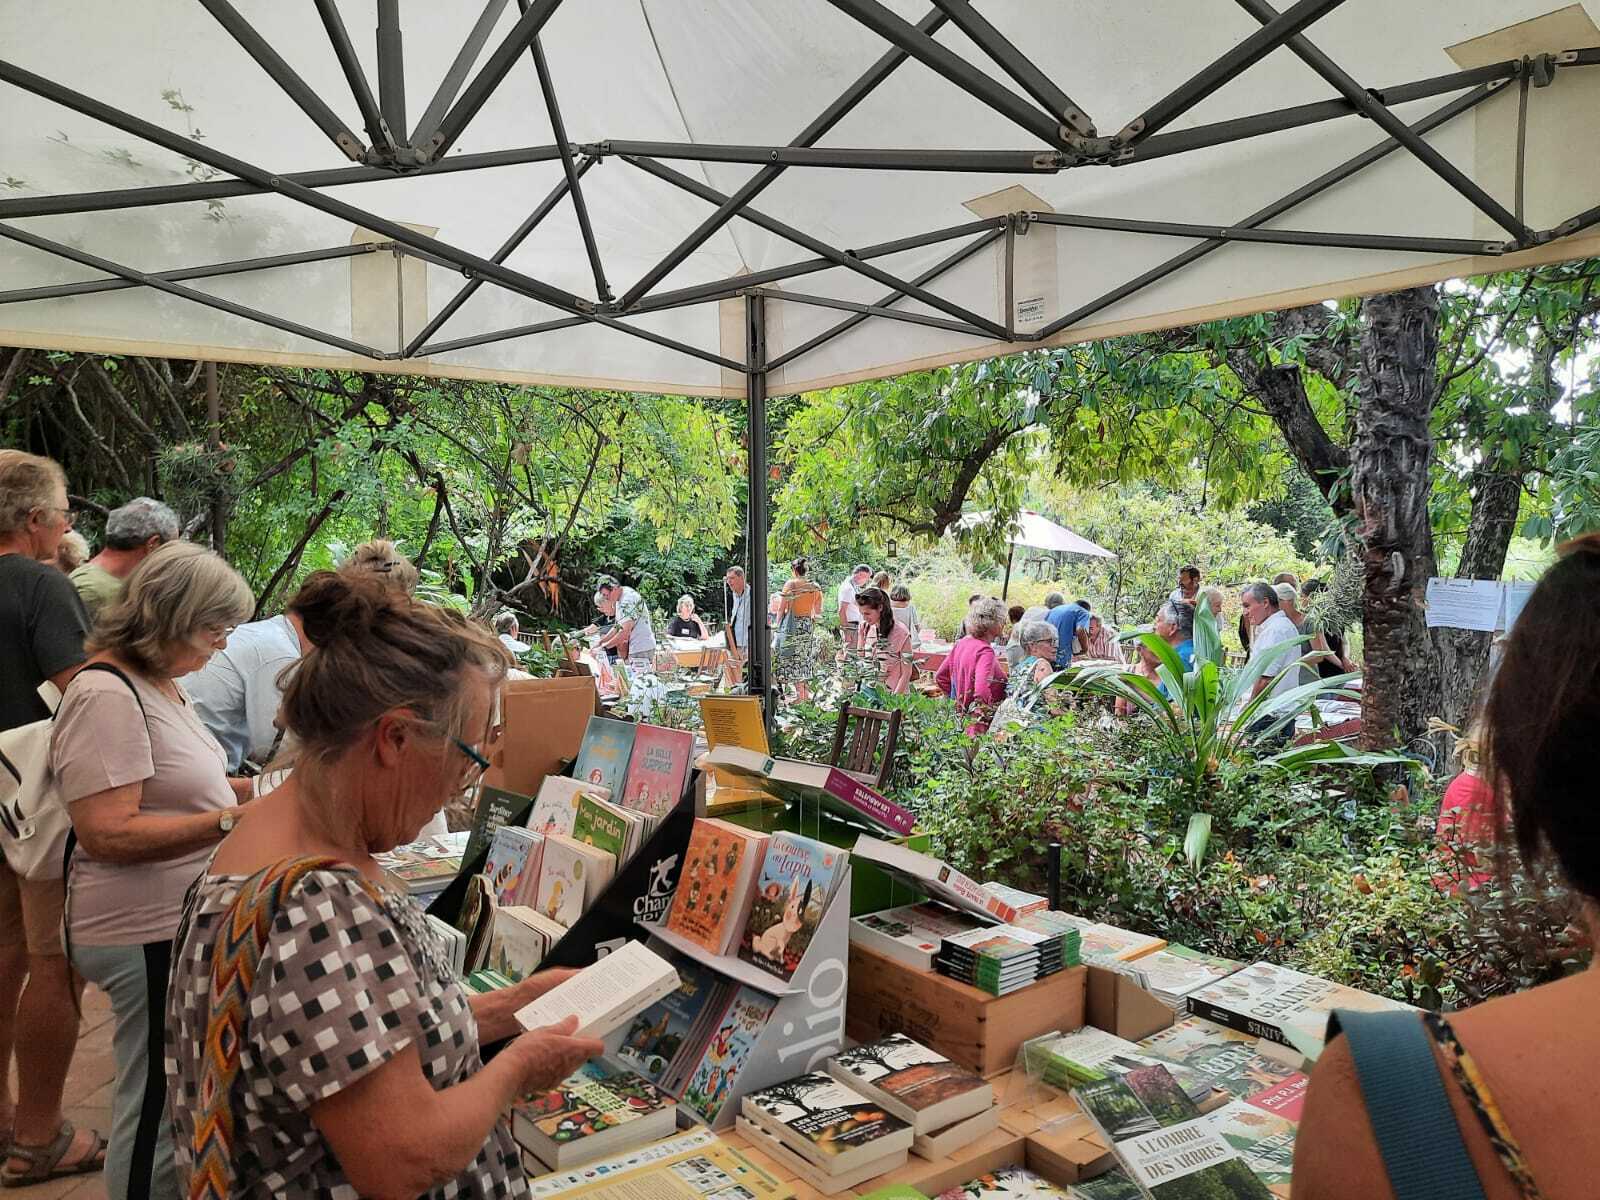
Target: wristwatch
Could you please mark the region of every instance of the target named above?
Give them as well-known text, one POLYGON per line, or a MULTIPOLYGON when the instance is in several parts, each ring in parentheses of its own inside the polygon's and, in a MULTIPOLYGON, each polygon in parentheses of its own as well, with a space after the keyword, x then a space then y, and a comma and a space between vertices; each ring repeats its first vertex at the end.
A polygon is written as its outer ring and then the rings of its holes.
POLYGON ((218 822, 218 826, 221 832, 225 835, 232 831, 236 824, 237 816, 233 810, 229 809, 222 811, 219 815, 218 822))

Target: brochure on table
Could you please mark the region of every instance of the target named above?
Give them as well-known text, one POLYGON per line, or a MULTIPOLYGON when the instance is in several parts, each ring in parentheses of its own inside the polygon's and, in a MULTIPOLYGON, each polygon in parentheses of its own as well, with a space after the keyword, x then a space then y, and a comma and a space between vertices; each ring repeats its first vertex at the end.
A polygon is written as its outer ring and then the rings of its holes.
MULTIPOLYGON (((847 868, 792 979, 785 981, 735 956, 713 954, 656 923, 645 925, 655 948, 666 947, 706 965, 733 980, 774 996, 778 1001, 720 1111, 716 1129, 732 1128, 744 1095, 804 1073, 843 1048, 848 966, 851 868, 847 868)), ((608 1051, 614 1058, 622 1039, 619 1035, 608 1041, 608 1051)))

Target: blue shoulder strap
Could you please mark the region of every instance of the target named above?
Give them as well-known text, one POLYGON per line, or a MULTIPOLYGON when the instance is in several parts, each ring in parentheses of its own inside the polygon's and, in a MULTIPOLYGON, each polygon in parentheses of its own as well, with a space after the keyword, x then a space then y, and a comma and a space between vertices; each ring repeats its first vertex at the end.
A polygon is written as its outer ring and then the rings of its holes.
POLYGON ((1342 1010, 1329 1015, 1328 1040, 1342 1031, 1350 1051, 1376 1142, 1381 1152, 1396 1200, 1485 1200, 1481 1184, 1467 1151, 1428 1036, 1417 1013, 1400 1011, 1369 1012, 1342 1010))

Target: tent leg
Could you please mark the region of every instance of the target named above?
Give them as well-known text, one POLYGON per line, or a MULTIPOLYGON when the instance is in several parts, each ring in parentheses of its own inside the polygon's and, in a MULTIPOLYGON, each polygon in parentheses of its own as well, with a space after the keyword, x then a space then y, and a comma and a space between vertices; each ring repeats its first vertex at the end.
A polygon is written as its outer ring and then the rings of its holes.
POLYGON ((749 590, 750 631, 746 680, 749 693, 763 697, 763 709, 770 728, 773 712, 770 678, 771 639, 767 629, 768 580, 767 541, 769 522, 767 486, 767 388, 765 298, 759 295, 746 296, 747 367, 746 374, 747 410, 747 578, 749 590))
POLYGON ((1009 582, 1012 571, 1012 565, 1014 553, 1015 543, 1008 543, 1008 553, 1003 584, 1002 595, 1002 600, 1008 600, 1009 582))

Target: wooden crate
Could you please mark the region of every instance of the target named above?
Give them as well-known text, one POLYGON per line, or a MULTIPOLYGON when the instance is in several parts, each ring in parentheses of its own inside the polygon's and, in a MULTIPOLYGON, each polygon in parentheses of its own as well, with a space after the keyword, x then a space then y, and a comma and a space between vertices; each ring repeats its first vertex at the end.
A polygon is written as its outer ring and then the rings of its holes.
POLYGON ((916 970, 858 945, 850 945, 846 1033, 853 1041, 868 1042, 891 1033, 903 1033, 987 1078, 1011 1069, 1023 1042, 1053 1030, 1074 1030, 1085 1022, 1086 967, 1073 967, 1006 996, 997 997, 936 973, 916 970))

